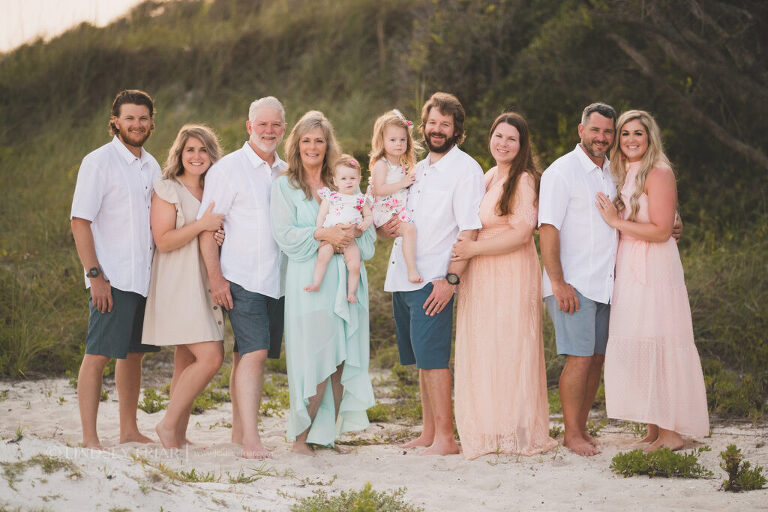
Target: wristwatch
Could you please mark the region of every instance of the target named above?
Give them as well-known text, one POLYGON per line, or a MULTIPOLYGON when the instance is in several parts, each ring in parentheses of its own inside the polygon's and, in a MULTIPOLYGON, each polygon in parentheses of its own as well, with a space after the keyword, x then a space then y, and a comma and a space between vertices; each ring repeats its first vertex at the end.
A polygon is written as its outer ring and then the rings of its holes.
POLYGON ((454 273, 447 273, 445 277, 446 281, 450 284, 453 285, 457 285, 460 283, 460 279, 458 275, 454 273))
POLYGON ((87 277, 91 278, 95 278, 101 275, 101 271, 99 267, 92 267, 86 273, 87 277))

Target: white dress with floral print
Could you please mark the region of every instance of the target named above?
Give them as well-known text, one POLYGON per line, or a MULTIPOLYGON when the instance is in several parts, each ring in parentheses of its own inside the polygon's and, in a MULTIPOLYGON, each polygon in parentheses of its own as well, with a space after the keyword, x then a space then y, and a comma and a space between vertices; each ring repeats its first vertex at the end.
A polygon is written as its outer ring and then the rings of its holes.
POLYGON ((336 225, 349 223, 358 224, 363 221, 361 210, 366 203, 367 199, 365 195, 361 193, 348 195, 323 187, 318 192, 319 196, 330 203, 330 208, 322 227, 331 227, 336 225))
MULTIPOLYGON (((408 192, 408 188, 402 188, 393 194, 376 199, 373 203, 373 220, 375 227, 379 227, 389 221, 394 214, 402 221, 410 222, 410 219, 405 208, 408 192)), ((388 167, 385 183, 388 184, 399 182, 405 176, 406 172, 402 166, 394 165, 384 159, 388 167)), ((369 182, 374 191, 375 189, 372 176, 369 182)))

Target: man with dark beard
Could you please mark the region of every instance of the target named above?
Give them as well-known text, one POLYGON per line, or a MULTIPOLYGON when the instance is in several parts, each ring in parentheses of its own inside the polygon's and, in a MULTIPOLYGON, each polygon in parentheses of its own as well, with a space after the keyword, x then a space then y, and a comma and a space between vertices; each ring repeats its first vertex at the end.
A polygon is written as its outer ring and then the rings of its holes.
MULTIPOLYGON (((485 190, 482 170, 475 160, 458 148, 464 137, 465 112, 457 97, 438 91, 423 105, 421 131, 429 151, 427 158, 418 163, 415 170, 416 182, 410 188, 406 207, 417 232, 416 264, 424 282, 414 283, 409 281, 403 253, 399 246, 401 239, 396 240, 393 247, 384 290, 393 292, 393 306, 401 365, 416 364, 418 368, 423 415, 423 429, 420 437, 406 444, 404 448, 427 447, 420 455, 445 455, 458 453, 459 449, 454 439, 451 397, 451 378, 448 366, 451 349, 453 295, 467 262, 451 262, 451 250, 459 235, 474 239, 481 224, 478 214, 479 206, 485 190)), ((380 228, 381 236, 392 237, 398 220, 394 219, 380 228)))
POLYGON ((154 128, 152 99, 144 91, 124 90, 117 95, 113 103, 109 125, 113 140, 86 156, 81 163, 71 210, 71 227, 78 254, 86 274, 86 288, 90 288, 90 312, 85 354, 79 371, 77 391, 83 432, 83 447, 103 449, 97 434, 97 415, 101 391, 103 370, 110 358, 116 358, 115 381, 119 399, 120 442, 152 442, 138 431, 136 412, 140 389, 142 359, 145 353, 160 350, 156 347, 141 344, 145 300, 148 292, 154 245, 150 229, 150 210, 153 180, 160 177, 161 170, 156 160, 142 148, 154 128))

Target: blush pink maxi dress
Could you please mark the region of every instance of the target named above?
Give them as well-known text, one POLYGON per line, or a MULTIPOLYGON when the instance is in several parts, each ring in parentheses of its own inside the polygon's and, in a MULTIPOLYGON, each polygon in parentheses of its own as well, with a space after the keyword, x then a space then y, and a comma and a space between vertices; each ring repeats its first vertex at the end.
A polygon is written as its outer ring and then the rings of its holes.
MULTIPOLYGON (((678 246, 673 238, 661 243, 642 241, 621 232, 617 255, 615 283, 612 302, 604 373, 607 417, 650 424, 688 436, 703 437, 709 434, 709 421, 705 387, 700 360, 694 341, 690 308, 678 246)), ((621 213, 628 216, 629 200, 635 189, 635 180, 639 167, 638 163, 629 165, 621 196, 627 208, 621 213)), ((638 222, 649 222, 648 197, 643 193, 639 198, 638 222)))
POLYGON ((485 175, 486 193, 482 200, 479 211, 482 227, 478 235, 479 240, 491 238, 512 230, 522 245, 510 253, 472 258, 459 286, 455 359, 455 406, 457 427, 464 457, 470 460, 489 453, 506 453, 530 456, 556 447, 557 442, 549 436, 549 409, 547 395, 541 319, 541 271, 532 234, 537 224, 536 192, 533 178, 526 173, 521 176, 513 202, 513 212, 505 217, 496 215, 496 207, 503 189, 503 179, 491 185, 497 169, 493 169, 485 175))

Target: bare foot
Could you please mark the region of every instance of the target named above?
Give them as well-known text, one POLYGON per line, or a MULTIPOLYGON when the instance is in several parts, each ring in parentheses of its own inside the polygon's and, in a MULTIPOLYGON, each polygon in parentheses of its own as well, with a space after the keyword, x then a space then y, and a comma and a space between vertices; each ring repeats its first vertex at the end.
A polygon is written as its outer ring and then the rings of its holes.
POLYGON ((241 458, 260 459, 271 458, 271 451, 264 446, 259 436, 255 435, 250 438, 246 436, 243 438, 241 458))
POLYGON ((297 441, 293 443, 291 451, 302 455, 309 456, 316 456, 314 450, 306 443, 297 441))
POLYGON ((580 435, 570 437, 566 437, 564 441, 565 446, 578 455, 585 456, 593 456, 599 454, 600 450, 586 440, 580 435))
POLYGON ((164 427, 164 420, 157 424, 155 430, 158 436, 163 447, 167 449, 180 448, 180 445, 176 437, 175 429, 169 428, 164 427))
POLYGON ((136 431, 125 435, 121 435, 120 440, 120 444, 132 442, 145 443, 153 443, 154 441, 150 438, 142 434, 137 430, 136 431))
POLYGON ((84 448, 100 450, 104 450, 105 449, 98 439, 94 439, 96 440, 88 440, 90 441, 83 440, 82 444, 80 445, 84 448))
POLYGON ((654 425, 648 425, 648 430, 647 435, 638 442, 643 443, 652 443, 657 440, 659 435, 659 431, 658 426, 654 425))
POLYGON ((436 441, 428 448, 420 453, 418 454, 421 456, 438 455, 445 456, 443 455, 459 454, 459 448, 455 441, 456 440, 451 439, 446 441, 436 441))
POLYGON ((317 292, 321 286, 312 284, 305 287, 304 288, 305 291, 310 292, 317 292))
POLYGON ((417 447, 428 447, 432 445, 434 440, 433 436, 425 436, 423 433, 421 436, 400 446, 403 449, 407 449, 417 447))
POLYGON ((657 439, 647 447, 646 452, 656 451, 662 448, 667 448, 673 451, 678 451, 684 447, 684 440, 676 432, 666 431, 661 433, 657 439))
POLYGON ((583 431, 581 434, 582 438, 588 442, 593 446, 597 446, 599 444, 598 441, 587 432, 583 431))
POLYGON ((345 446, 337 445, 339 444, 334 443, 334 447, 333 448, 337 453, 342 454, 347 454, 350 452, 350 448, 345 446))
POLYGON ((408 280, 413 283, 418 283, 423 282, 423 280, 419 273, 417 271, 413 272, 408 271, 408 280))
POLYGON ((355 294, 349 294, 347 298, 348 302, 353 303, 357 303, 357 299, 355 294))

